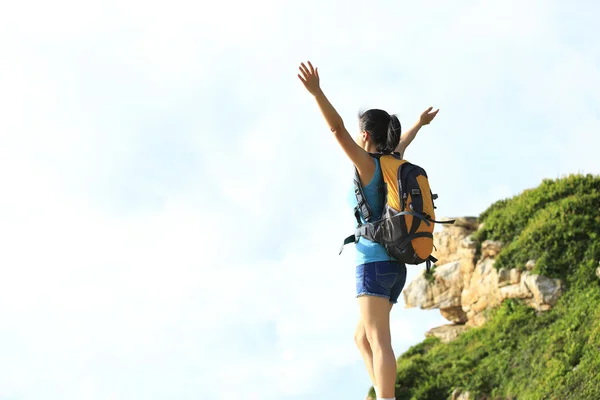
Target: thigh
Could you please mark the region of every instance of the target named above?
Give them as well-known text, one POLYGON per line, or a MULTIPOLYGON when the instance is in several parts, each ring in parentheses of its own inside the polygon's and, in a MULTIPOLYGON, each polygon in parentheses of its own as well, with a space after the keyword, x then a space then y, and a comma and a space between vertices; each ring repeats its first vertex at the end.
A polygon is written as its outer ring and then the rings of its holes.
POLYGON ((390 333, 390 327, 389 318, 392 305, 388 299, 378 296, 362 296, 358 298, 361 320, 364 325, 365 332, 368 336, 372 337, 376 336, 379 341, 389 342, 391 340, 390 333))

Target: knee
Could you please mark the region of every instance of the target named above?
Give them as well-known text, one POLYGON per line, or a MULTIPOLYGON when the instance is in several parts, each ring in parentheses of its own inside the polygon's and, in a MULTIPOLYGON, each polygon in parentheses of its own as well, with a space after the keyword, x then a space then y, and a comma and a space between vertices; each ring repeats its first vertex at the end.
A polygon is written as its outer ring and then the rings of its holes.
POLYGON ((368 339, 366 333, 364 329, 357 329, 354 335, 354 339, 356 344, 359 349, 366 349, 370 347, 368 339))
POLYGON ((371 326, 373 327, 368 327, 365 331, 365 338, 368 342, 373 350, 386 350, 391 348, 391 337, 389 331, 384 330, 380 329, 376 326, 371 326))

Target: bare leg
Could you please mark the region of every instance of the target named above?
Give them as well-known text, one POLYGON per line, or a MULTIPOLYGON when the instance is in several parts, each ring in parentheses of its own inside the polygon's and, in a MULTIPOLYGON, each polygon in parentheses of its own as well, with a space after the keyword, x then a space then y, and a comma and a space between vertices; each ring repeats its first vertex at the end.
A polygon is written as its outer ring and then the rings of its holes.
POLYGON ((354 339, 363 359, 368 373, 373 384, 373 386, 377 386, 377 384, 373 370, 373 356, 372 352, 371 347, 367 338, 364 324, 361 317, 356 328, 354 339))
POLYGON ((361 320, 364 325, 366 336, 370 346, 372 357, 374 382, 376 382, 378 387, 380 397, 385 398, 395 398, 396 368, 396 360, 392 347, 389 320, 389 316, 392 304, 386 298, 374 296, 362 296, 358 298, 361 316, 361 320))

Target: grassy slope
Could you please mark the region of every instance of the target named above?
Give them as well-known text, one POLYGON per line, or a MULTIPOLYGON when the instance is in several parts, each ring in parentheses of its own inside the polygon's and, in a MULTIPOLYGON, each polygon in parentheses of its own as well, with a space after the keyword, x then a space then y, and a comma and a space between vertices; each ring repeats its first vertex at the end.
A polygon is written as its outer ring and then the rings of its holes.
POLYGON ((550 311, 539 314, 515 300, 505 301, 500 308, 490 311, 491 319, 484 327, 471 330, 450 344, 441 344, 436 338, 430 338, 411 348, 398 359, 397 388, 396 393, 397 399, 419 399, 446 400, 455 388, 486 394, 493 399, 600 399, 600 280, 594 275, 600 260, 600 177, 574 175, 561 179, 543 181, 539 187, 494 204, 480 216, 485 226, 474 235, 479 244, 486 239, 501 240, 506 246, 497 258, 496 267, 523 269, 528 259, 538 259, 534 273, 564 279, 566 290, 556 306, 550 311))

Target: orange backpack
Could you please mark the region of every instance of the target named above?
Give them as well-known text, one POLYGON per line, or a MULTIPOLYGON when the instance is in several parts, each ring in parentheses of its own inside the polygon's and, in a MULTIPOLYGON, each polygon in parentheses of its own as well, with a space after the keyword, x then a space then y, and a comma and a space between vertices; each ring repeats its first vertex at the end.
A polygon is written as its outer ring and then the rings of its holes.
POLYGON ((384 205, 382 215, 379 220, 373 220, 372 212, 365 198, 362 185, 356 169, 354 183, 356 196, 358 205, 355 209, 355 214, 358 224, 355 234, 346 238, 340 250, 340 255, 346 244, 356 243, 360 236, 381 244, 393 258, 400 262, 416 265, 426 262, 428 272, 432 263, 438 260, 431 255, 433 248, 433 237, 434 223, 447 224, 453 224, 456 220, 444 221, 435 221, 434 201, 438 196, 431 192, 427 175, 424 169, 401 158, 399 152, 390 154, 370 154, 374 157, 379 159, 383 176, 384 205), (366 222, 361 221, 361 215, 366 222))

